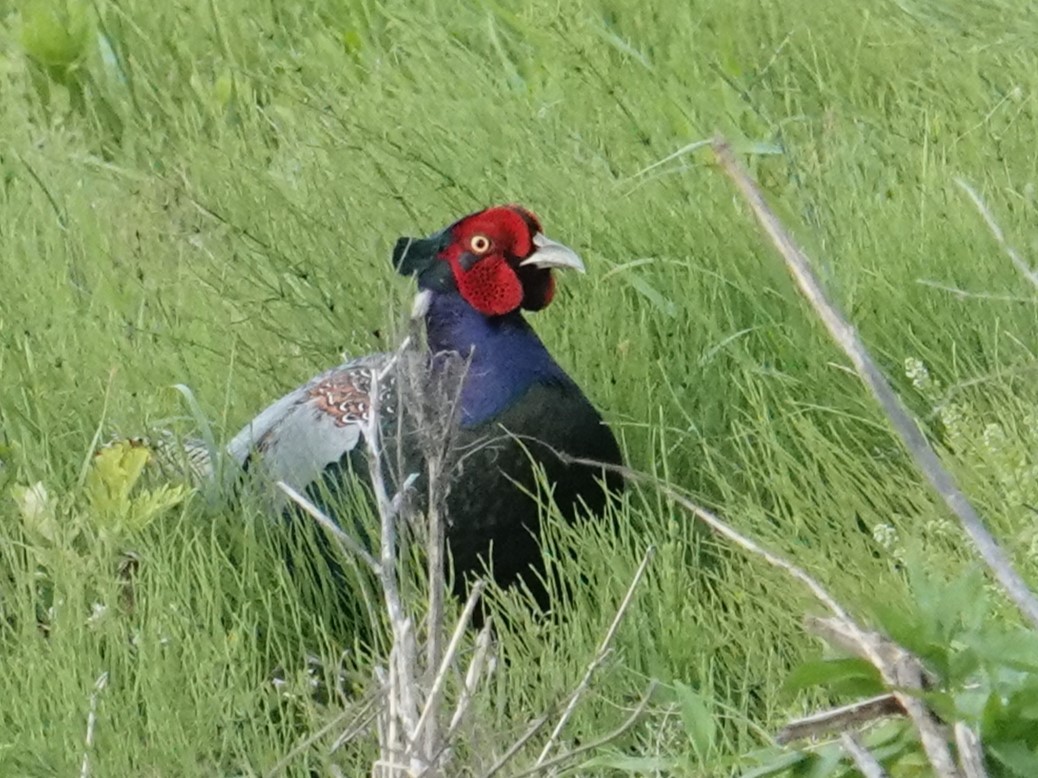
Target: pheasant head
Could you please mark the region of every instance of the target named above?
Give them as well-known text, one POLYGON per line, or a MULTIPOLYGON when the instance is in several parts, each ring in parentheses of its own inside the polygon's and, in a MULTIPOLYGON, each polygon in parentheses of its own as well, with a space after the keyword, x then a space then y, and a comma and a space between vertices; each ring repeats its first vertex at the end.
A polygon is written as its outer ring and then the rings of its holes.
POLYGON ((584 272, 583 263, 573 250, 546 237, 536 216, 519 205, 493 207, 466 216, 428 238, 399 238, 393 253, 393 263, 401 274, 416 276, 419 288, 437 292, 455 291, 475 310, 487 317, 502 316, 520 309, 539 310, 547 306, 553 298, 555 286, 552 269, 569 268, 584 272))

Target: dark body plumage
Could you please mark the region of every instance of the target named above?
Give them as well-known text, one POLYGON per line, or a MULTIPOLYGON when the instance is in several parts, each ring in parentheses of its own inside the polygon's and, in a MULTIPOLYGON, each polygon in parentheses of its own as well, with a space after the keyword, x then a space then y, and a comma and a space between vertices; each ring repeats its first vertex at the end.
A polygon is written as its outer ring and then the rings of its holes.
MULTIPOLYGON (((462 221, 427 240, 400 242, 394 255, 395 265, 418 278, 428 351, 423 360, 432 381, 441 367, 437 355, 457 355, 466 364, 458 391, 431 398, 433 414, 447 414, 454 407, 451 456, 447 472, 447 542, 453 564, 455 592, 464 593, 466 580, 490 567, 498 584, 509 585, 522 578, 542 604, 546 595, 537 575, 528 574, 540 569, 538 483, 537 468, 542 468, 562 516, 572 520, 582 511, 602 513, 607 497, 602 484, 615 493, 622 489, 622 479, 599 468, 564 464, 554 452, 611 463, 622 461, 615 437, 577 385, 555 361, 519 311, 521 301, 534 299, 536 309, 549 304, 553 290, 550 273, 503 252, 508 267, 525 280, 513 309, 500 313, 477 309, 498 306, 503 293, 496 289, 461 292, 458 267, 477 267, 480 260, 463 254, 457 264, 446 261, 462 221)), ((377 354, 348 362, 310 381, 266 409, 231 442, 227 450, 246 470, 266 480, 283 480, 327 507, 336 505, 328 496, 368 482, 368 468, 361 427, 370 408, 370 371, 386 366, 389 355, 377 354)), ((423 451, 409 425, 407 403, 430 401, 430 397, 415 398, 402 389, 401 362, 382 382, 380 421, 387 463, 402 462, 406 472, 425 473, 423 451)), ((552 243, 547 268, 580 261, 567 249, 552 243)), ((335 514, 341 525, 371 545, 374 532, 335 514)), ((544 240, 532 216, 519 210, 531 234, 544 240)), ((525 254, 538 259, 530 239, 525 254)), ((291 511, 291 505, 280 499, 277 509, 291 511)))
MULTIPOLYGON (((467 573, 480 570, 488 560, 498 583, 509 585, 531 568, 539 567, 537 484, 535 465, 541 467, 562 515, 572 520, 582 508, 596 515, 604 509, 606 495, 600 482, 604 479, 613 492, 622 489, 622 480, 614 473, 563 463, 555 453, 619 464, 620 451, 611 431, 574 381, 560 368, 518 311, 496 318, 483 317, 454 294, 434 296, 426 319, 430 346, 436 351, 453 351, 470 360, 461 393, 460 427, 454 443, 463 456, 455 466, 447 499, 449 523, 447 537, 456 572, 467 573)), ((530 589, 539 594, 536 576, 524 576, 530 589)))
MULTIPOLYGON (((448 496, 448 513, 455 518, 448 531, 448 542, 456 570, 465 573, 482 569, 481 559, 489 561, 496 582, 507 586, 521 577, 543 606, 546 596, 538 575, 526 574, 532 570, 540 573, 539 508, 535 501, 537 486, 531 458, 544 470, 546 482, 552 486, 552 496, 564 518, 572 521, 582 508, 594 515, 603 512, 606 496, 601 485, 602 473, 587 467, 563 464, 553 452, 561 451, 574 456, 613 463, 620 461, 617 443, 576 385, 540 385, 532 386, 523 397, 492 422, 464 431, 460 440, 489 437, 503 429, 522 436, 525 448, 513 439, 480 450, 471 466, 489 477, 459 479, 448 496), (552 408, 551 416, 537 411, 540 402, 552 408)), ((614 472, 604 477, 611 491, 619 492, 623 485, 614 472)))

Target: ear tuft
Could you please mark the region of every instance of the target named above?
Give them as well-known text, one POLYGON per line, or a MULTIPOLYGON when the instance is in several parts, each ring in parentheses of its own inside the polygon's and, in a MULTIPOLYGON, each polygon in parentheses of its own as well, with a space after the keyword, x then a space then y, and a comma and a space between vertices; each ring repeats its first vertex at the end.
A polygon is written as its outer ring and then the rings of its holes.
POLYGON ((402 237, 397 240, 392 253, 392 262, 395 269, 402 275, 411 275, 422 272, 432 264, 444 247, 444 236, 442 232, 427 238, 402 237))
POLYGON ((416 244, 420 242, 416 238, 402 237, 397 240, 392 253, 392 262, 395 269, 402 275, 410 275, 418 271, 418 252, 414 250, 416 244))

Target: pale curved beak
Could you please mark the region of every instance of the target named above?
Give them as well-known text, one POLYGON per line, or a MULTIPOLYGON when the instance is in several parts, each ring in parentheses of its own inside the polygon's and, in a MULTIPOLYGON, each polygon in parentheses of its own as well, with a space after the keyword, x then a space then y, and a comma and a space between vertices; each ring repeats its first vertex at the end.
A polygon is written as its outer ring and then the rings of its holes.
POLYGON ((579 256, 571 249, 564 245, 550 239, 538 231, 533 238, 535 250, 531 255, 519 263, 520 266, 532 266, 545 269, 558 268, 568 268, 584 273, 586 269, 579 256))

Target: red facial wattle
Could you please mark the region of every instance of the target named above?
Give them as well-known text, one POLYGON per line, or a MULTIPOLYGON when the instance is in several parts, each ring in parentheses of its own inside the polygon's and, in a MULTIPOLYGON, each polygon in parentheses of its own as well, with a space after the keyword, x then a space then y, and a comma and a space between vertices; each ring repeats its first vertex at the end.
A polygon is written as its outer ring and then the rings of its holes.
POLYGON ((497 316, 506 314, 519 308, 524 299, 524 288, 512 267, 501 256, 490 256, 476 262, 470 269, 465 270, 456 259, 451 262, 459 292, 465 300, 477 310, 487 316, 497 316))
MULTIPOLYGON (((457 222, 442 233, 448 240, 434 256, 449 266, 455 288, 466 302, 485 316, 502 316, 521 309, 539 311, 551 303, 555 291, 555 282, 551 271, 553 267, 574 267, 582 271, 583 267, 578 257, 569 249, 543 236, 537 217, 519 206, 492 207, 457 222)), ((397 253, 402 263, 411 244, 398 242, 397 253)))

